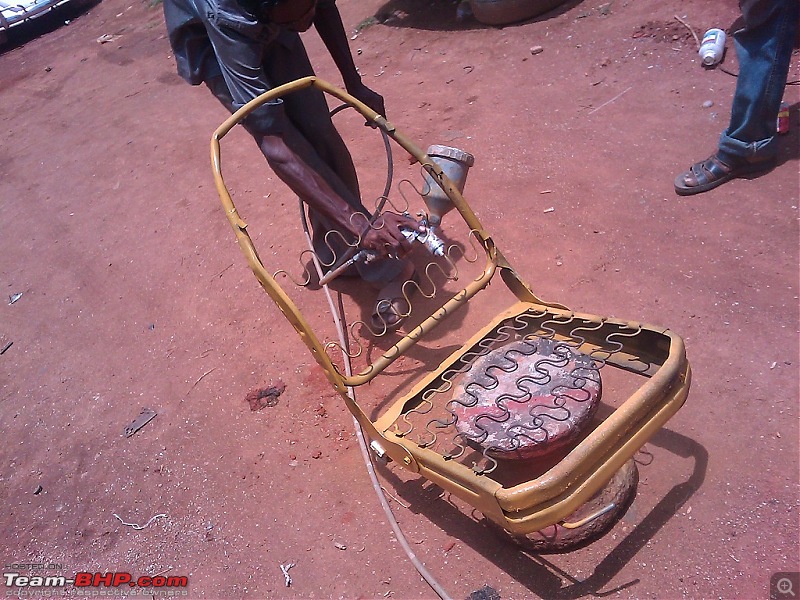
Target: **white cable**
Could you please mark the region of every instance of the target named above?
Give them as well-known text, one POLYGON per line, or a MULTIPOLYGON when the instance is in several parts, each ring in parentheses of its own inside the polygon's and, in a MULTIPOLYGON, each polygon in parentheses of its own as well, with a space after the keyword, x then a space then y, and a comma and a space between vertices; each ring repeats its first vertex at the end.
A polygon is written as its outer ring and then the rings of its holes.
MULTIPOLYGON (((426 582, 442 600, 452 600, 450 596, 421 562, 411 548, 396 519, 381 486, 374 468, 363 431, 357 419, 353 416, 354 427, 364 461, 374 489, 396 538, 406 553, 409 559, 426 582)), ((349 355, 349 346, 346 335, 338 309, 335 305, 328 286, 323 285, 340 341, 343 357, 345 372, 348 377, 352 375, 352 368, 349 355)), ((313 243, 308 228, 304 207, 301 200, 300 205, 303 227, 309 246, 312 250, 313 261, 319 278, 322 279, 322 270, 316 254, 313 250, 313 243)), ((355 403, 355 394, 353 386, 347 386, 348 395, 355 403)))

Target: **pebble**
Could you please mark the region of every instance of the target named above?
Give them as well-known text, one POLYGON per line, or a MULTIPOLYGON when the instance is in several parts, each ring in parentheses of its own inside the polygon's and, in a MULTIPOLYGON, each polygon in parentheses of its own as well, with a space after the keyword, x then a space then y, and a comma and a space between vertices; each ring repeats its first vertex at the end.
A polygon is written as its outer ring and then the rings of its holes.
POLYGON ((708 101, 703 102, 702 106, 705 108, 709 108, 713 106, 714 104, 715 103, 711 100, 706 100, 708 101))
POLYGON ((536 45, 536 46, 531 47, 530 51, 532 55, 535 55, 543 52, 544 48, 540 45, 536 45))

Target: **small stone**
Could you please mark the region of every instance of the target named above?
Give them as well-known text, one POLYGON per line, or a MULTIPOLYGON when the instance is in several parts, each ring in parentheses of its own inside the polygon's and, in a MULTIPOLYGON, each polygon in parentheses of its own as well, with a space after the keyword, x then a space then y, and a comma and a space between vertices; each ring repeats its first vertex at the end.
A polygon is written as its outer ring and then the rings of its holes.
POLYGON ((322 452, 318 450, 311 455, 313 459, 318 459, 322 456, 322 452))
POLYGON ((539 45, 537 45, 530 48, 530 53, 533 55, 539 54, 543 52, 544 48, 539 45))
POLYGON ((709 108, 713 106, 714 104, 715 103, 711 100, 706 100, 708 101, 703 102, 702 106, 705 108, 709 108))
POLYGON ((479 589, 472 592, 467 598, 467 600, 500 600, 500 596, 498 592, 494 589, 488 585, 484 585, 483 587, 479 589))

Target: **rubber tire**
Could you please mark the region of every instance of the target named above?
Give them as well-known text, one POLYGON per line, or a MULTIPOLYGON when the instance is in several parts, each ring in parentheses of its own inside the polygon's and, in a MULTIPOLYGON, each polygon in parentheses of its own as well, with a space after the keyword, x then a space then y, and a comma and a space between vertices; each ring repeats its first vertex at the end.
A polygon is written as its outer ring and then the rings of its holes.
POLYGON ((489 25, 504 25, 535 17, 552 9, 565 2, 565 0, 469 0, 473 15, 479 22, 489 25))
POLYGON ((632 458, 625 463, 606 486, 585 504, 578 508, 567 521, 576 521, 595 512, 612 502, 616 505, 614 509, 575 529, 568 529, 559 524, 551 526, 544 531, 526 535, 515 535, 503 530, 500 526, 489 521, 492 530, 506 540, 515 544, 530 552, 538 554, 554 554, 570 552, 586 546, 603 536, 621 519, 634 500, 639 479, 637 466, 632 458))

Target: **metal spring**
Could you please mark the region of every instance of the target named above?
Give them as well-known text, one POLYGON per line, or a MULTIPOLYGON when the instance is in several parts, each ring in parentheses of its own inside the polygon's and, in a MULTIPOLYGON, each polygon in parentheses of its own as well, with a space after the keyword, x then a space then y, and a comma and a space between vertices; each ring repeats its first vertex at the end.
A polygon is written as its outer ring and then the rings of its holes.
MULTIPOLYGON (((533 368, 535 376, 524 375, 515 382, 520 394, 504 393, 496 399, 495 404, 502 412, 498 415, 480 415, 475 422, 478 432, 471 435, 454 430, 458 417, 453 408, 456 403, 469 408, 478 402, 478 392, 494 390, 498 384, 496 373, 510 374, 520 367, 513 355, 523 356, 529 353, 513 349, 504 353, 501 364, 487 366, 485 383, 472 382, 466 386, 463 397, 448 400, 444 405, 448 417, 429 419, 421 429, 414 426, 413 420, 432 411, 434 407, 434 396, 452 391, 455 380, 469 371, 478 358, 503 345, 513 336, 531 345, 535 339, 556 340, 560 329, 562 338, 564 327, 576 321, 573 315, 557 316, 533 309, 509 320, 498 328, 493 335, 480 340, 475 349, 467 352, 454 366, 443 373, 435 387, 430 387, 421 394, 420 404, 404 412, 395 424, 404 423, 403 430, 399 434, 410 437, 414 431, 418 432, 415 442, 424 447, 434 447, 442 443, 442 436, 447 430, 452 449, 440 451, 445 460, 454 460, 464 457, 468 449, 485 441, 489 431, 480 425, 480 418, 502 423, 509 418, 508 402, 525 402, 530 399, 530 392, 524 384, 528 382, 542 383, 550 377, 544 365, 565 366, 573 352, 577 353, 579 348, 590 345, 584 333, 601 330, 608 323, 603 319, 596 323, 576 322, 565 340, 559 338, 552 350, 557 356, 539 360, 533 368)), ((589 359, 588 364, 578 365, 570 372, 571 382, 552 389, 555 399, 552 407, 531 406, 528 411, 531 418, 530 423, 514 425, 508 429, 504 447, 493 446, 481 448, 482 459, 471 466, 476 473, 489 475, 497 466, 497 461, 487 453, 494 451, 512 451, 522 446, 523 442, 538 443, 546 442, 548 433, 544 425, 546 420, 561 421, 571 417, 565 405, 567 400, 582 402, 591 398, 586 386, 591 382, 600 384, 599 372, 613 355, 623 350, 624 344, 620 338, 632 338, 643 332, 640 324, 626 324, 605 336, 602 346, 589 349, 585 354, 589 359)), ((637 357, 630 357, 625 364, 631 371, 645 373, 651 366, 637 357)))

